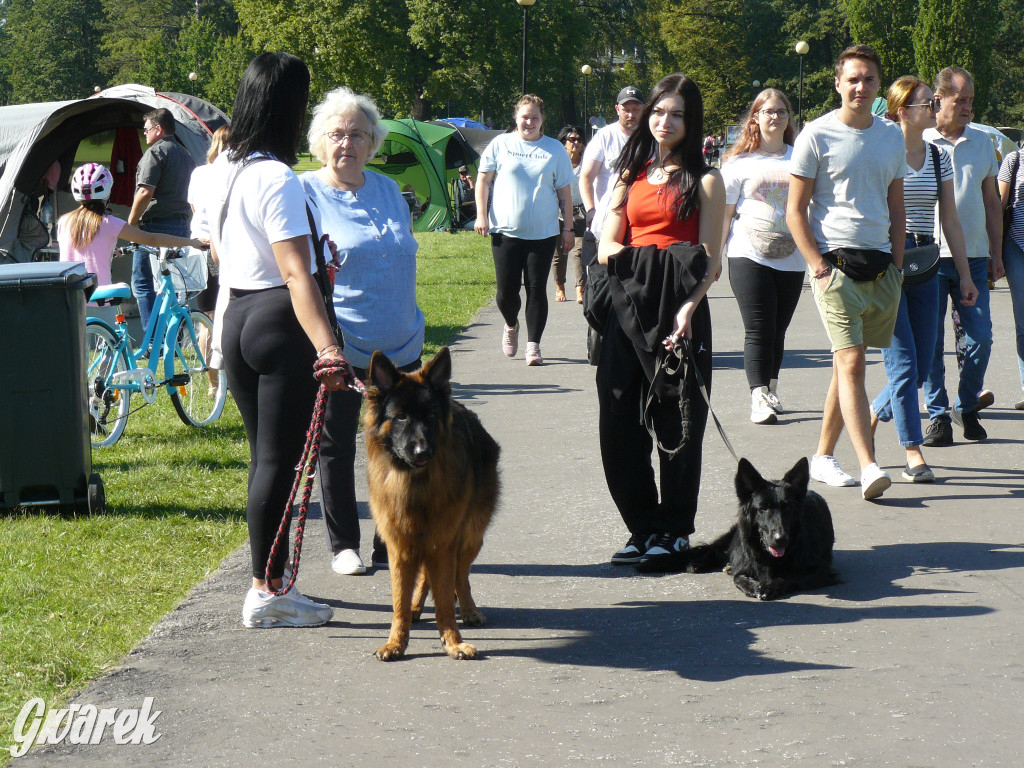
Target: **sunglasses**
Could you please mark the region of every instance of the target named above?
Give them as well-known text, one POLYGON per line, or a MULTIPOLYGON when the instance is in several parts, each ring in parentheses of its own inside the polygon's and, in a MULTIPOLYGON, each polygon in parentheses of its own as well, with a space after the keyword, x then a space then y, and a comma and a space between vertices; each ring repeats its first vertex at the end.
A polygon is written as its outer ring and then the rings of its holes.
POLYGON ((576 143, 580 142, 581 138, 577 136, 568 136, 566 139, 567 142, 576 143))
POLYGON ((905 105, 908 107, 927 107, 933 112, 939 111, 940 105, 938 97, 934 97, 926 103, 911 104, 905 105))

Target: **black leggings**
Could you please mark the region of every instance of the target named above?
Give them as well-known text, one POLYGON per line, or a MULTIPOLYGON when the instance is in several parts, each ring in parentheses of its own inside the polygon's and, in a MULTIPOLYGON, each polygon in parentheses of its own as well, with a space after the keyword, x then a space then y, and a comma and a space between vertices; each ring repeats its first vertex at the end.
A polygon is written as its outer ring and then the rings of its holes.
POLYGON ((539 343, 546 325, 548 306, 546 291, 547 280, 554 254, 557 236, 539 240, 523 240, 495 232, 491 237, 497 284, 496 303, 508 328, 516 325, 521 304, 520 289, 525 283, 526 289, 526 309, 527 341, 539 343))
POLYGON ((769 385, 770 380, 778 378, 783 361, 786 333, 800 298, 805 272, 776 270, 747 258, 729 258, 729 280, 738 303, 745 330, 744 353, 744 368, 750 389, 769 385))
MULTIPOLYGON (((318 387, 312 371, 317 353, 295 317, 288 288, 282 287, 255 291, 233 290, 224 317, 222 349, 229 386, 243 420, 250 449, 247 510, 253 577, 263 579, 268 556, 282 519, 310 422, 318 387)), ((276 562, 272 574, 274 578, 281 577, 288 558, 284 551, 276 562)))

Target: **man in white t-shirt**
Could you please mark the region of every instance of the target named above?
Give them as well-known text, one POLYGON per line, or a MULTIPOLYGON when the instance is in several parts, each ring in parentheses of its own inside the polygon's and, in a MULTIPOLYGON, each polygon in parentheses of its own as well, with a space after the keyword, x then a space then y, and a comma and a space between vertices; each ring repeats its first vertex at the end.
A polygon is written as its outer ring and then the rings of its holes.
POLYGON ((994 148, 987 134, 968 125, 974 115, 974 82, 969 72, 957 67, 946 67, 936 77, 935 94, 941 105, 936 115, 937 128, 924 131, 924 138, 945 149, 953 159, 955 207, 962 226, 972 279, 979 292, 973 307, 961 304, 959 280, 947 242, 942 242, 939 272, 939 331, 931 369, 923 385, 930 423, 926 430, 923 445, 930 447, 953 445, 953 433, 950 418, 962 427, 964 439, 978 441, 987 439, 987 433, 977 417, 982 405, 979 400, 990 355, 993 338, 988 285, 990 266, 993 279, 997 280, 1004 275, 1002 256, 1002 209, 996 183, 999 165, 994 148), (960 376, 957 396, 950 415, 943 358, 944 344, 944 319, 947 299, 951 299, 959 315, 967 347, 960 376))
POLYGON ((905 142, 899 128, 872 115, 872 105, 880 87, 881 63, 877 53, 867 46, 859 45, 846 49, 837 60, 835 86, 842 99, 842 107, 808 124, 797 138, 793 153, 786 222, 809 269, 814 297, 832 345, 833 373, 825 404, 817 452, 811 461, 811 477, 835 486, 857 485, 856 480, 842 470, 833 453, 845 422, 860 464, 862 494, 865 499, 878 498, 891 484, 891 478, 875 462, 870 429, 869 404, 864 384, 866 346, 889 347, 899 304, 905 231, 903 184, 906 166, 905 142))
POLYGON ((586 211, 588 228, 596 242, 600 240, 601 229, 614 185, 614 166, 627 140, 636 128, 642 111, 644 98, 638 88, 628 85, 619 92, 615 108, 618 118, 616 122, 599 130, 587 145, 583 157, 579 181, 580 195, 586 211))

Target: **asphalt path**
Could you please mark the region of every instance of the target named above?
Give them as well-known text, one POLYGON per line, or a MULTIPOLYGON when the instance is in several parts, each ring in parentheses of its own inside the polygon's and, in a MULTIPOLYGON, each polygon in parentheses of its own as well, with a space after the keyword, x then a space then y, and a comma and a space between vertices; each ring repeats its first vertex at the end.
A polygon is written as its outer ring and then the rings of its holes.
MULTIPOLYGON (((18 766, 232 766, 253 765, 569 766, 1018 766, 1024 753, 1024 515, 1023 413, 1011 408, 1021 397, 1006 282, 992 294, 996 341, 986 383, 997 403, 983 415, 989 441, 946 448, 925 450, 939 480, 933 486, 913 485, 898 479, 905 458, 890 424, 879 427, 878 460, 894 477, 894 486, 877 502, 863 502, 858 489, 814 486, 830 503, 836 530, 835 564, 843 584, 765 604, 744 597, 724 574, 645 576, 607 562, 628 535, 608 495, 600 466, 594 369, 585 363, 585 325, 576 303, 551 304, 541 368, 501 355, 501 315, 488 304, 453 344, 454 395, 475 411, 502 446, 503 498, 473 573, 474 595, 489 619, 486 627, 463 632, 481 653, 477 661, 451 661, 441 649, 430 607, 411 633, 407 659, 385 665, 372 656, 387 636, 391 610, 388 572, 345 578, 331 572, 322 523, 313 519, 307 529, 299 586, 305 594, 335 606, 335 619, 322 628, 246 630, 239 613, 248 581, 248 546, 232 554, 110 672, 74 699, 79 706, 135 708, 152 696, 157 740, 150 744, 46 745, 13 762, 18 766)), ((742 361, 743 328, 726 278, 710 292, 715 334, 713 404, 738 451, 767 475, 778 477, 815 447, 831 361, 821 323, 806 287, 791 329, 779 393, 787 411, 776 426, 752 425, 742 361)), ((735 516, 734 463, 709 423, 696 540, 706 540, 725 530, 735 516)), ((368 561, 372 531, 360 462, 363 557, 368 561)), ((873 395, 885 379, 879 353, 870 352, 866 380, 873 395)), ((836 455, 857 475, 852 448, 844 435, 836 455)))

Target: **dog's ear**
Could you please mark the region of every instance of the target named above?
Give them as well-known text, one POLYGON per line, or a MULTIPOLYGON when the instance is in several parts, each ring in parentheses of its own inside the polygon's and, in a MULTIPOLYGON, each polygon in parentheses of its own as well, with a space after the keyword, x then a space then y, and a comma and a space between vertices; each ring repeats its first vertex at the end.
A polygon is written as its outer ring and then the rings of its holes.
POLYGON ((801 457, 791 470, 787 472, 783 479, 783 483, 788 485, 798 492, 801 496, 806 494, 809 482, 809 464, 806 457, 801 457))
POLYGON ((401 375, 398 370, 386 355, 379 350, 375 350, 371 358, 369 368, 369 378, 372 385, 381 393, 386 393, 394 387, 401 375))
POLYGON ((446 346, 441 348, 437 355, 422 368, 422 375, 434 389, 443 393, 450 394, 450 382, 452 369, 450 349, 446 346))
POLYGON ((764 479, 749 461, 742 457, 739 461, 735 478, 735 485, 737 494, 740 499, 746 499, 750 497, 752 493, 764 484, 764 479))

